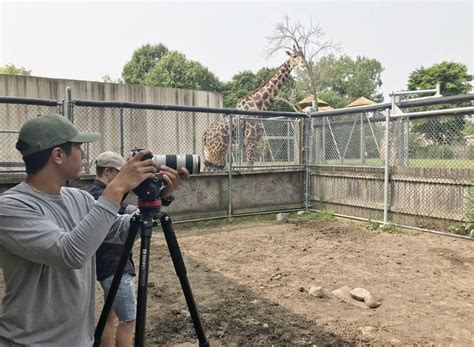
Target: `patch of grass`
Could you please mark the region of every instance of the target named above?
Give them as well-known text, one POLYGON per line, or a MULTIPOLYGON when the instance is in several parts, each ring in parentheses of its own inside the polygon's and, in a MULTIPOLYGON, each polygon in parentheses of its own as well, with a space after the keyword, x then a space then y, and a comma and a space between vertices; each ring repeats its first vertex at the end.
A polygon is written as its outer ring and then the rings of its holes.
POLYGON ((464 223, 460 224, 454 224, 448 227, 448 231, 455 234, 460 235, 474 237, 474 187, 471 187, 469 191, 468 199, 467 203, 468 207, 468 221, 464 223))
POLYGON ((403 229, 391 223, 389 223, 385 225, 381 225, 381 230, 386 231, 384 232, 392 233, 403 234, 411 236, 416 236, 423 235, 424 233, 420 231, 408 229, 403 229))
POLYGON ((448 231, 455 234, 459 235, 468 236, 473 235, 474 231, 474 223, 466 222, 468 223, 464 223, 457 225, 452 225, 448 227, 448 231))
POLYGON ((240 225, 256 223, 263 222, 276 222, 275 214, 267 214, 265 215, 247 216, 217 219, 200 221, 190 222, 175 224, 175 229, 180 231, 196 229, 210 229, 221 226, 228 225, 240 225))
POLYGON ((331 211, 328 211, 324 210, 326 211, 315 212, 311 211, 307 211, 299 216, 297 213, 291 213, 288 218, 291 221, 308 221, 312 220, 327 221, 334 221, 337 219, 331 211))
MULTIPOLYGON (((198 221, 174 224, 176 230, 179 231, 199 230, 206 229, 212 229, 220 226, 237 225, 241 225, 266 222, 267 223, 278 223, 276 219, 276 213, 274 213, 261 215, 236 217, 198 221)), ((337 219, 331 211, 322 211, 320 212, 306 212, 300 215, 296 213, 290 213, 288 216, 288 221, 292 222, 299 221, 308 221, 312 220, 329 221, 334 221, 337 219)))
POLYGON ((380 227, 380 223, 373 221, 369 220, 366 224, 365 226, 367 230, 371 231, 375 231, 376 230, 380 227))
POLYGON ((393 233, 395 233, 400 232, 400 228, 397 226, 391 223, 387 223, 389 224, 382 225, 382 227, 381 229, 386 232, 393 233))

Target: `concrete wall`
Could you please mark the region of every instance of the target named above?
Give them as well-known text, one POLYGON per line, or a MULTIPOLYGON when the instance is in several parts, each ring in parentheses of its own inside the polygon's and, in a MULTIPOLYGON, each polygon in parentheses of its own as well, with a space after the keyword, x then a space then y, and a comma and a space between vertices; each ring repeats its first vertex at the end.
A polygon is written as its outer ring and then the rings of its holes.
MULTIPOLYGON (((260 171, 241 173, 235 173, 232 178, 232 195, 233 213, 237 214, 303 208, 303 170, 274 170, 272 171, 260 171)), ((171 206, 163 208, 177 221, 211 217, 227 216, 228 210, 228 173, 203 173, 199 175, 192 176, 190 180, 185 181, 176 194, 176 200, 171 206)), ((24 180, 25 174, 17 174, 15 175, 0 175, 0 193, 24 180)), ((71 184, 85 190, 89 189, 94 179, 93 175, 84 175, 78 180, 71 184)), ((136 204, 136 198, 135 194, 130 194, 129 201, 136 204)))
POLYGON ((222 107, 223 103, 222 94, 217 92, 186 90, 170 88, 98 82, 78 80, 49 78, 29 76, 0 75, 0 96, 11 96, 48 99, 57 100, 66 99, 65 93, 66 87, 70 87, 72 91, 72 95, 74 99, 103 101, 125 101, 143 103, 203 106, 216 107, 222 107))
MULTIPOLYGON (((418 168, 408 168, 394 167, 391 172, 389 190, 389 220, 398 224, 438 230, 446 230, 454 222, 468 221, 469 215, 469 203, 474 186, 474 169, 418 168)), ((320 210, 326 209, 343 215, 354 216, 375 220, 383 220, 384 198, 384 168, 377 168, 330 166, 316 166, 312 168, 311 193, 313 208, 320 210)))
MULTIPOLYGON (((73 99, 101 101, 116 101, 155 104, 195 106, 218 108, 223 108, 223 97, 221 93, 214 92, 97 82, 24 76, 0 75, 0 96, 10 96, 49 99, 60 101, 66 98, 65 93, 66 87, 71 87, 73 99)), ((139 146, 150 148, 158 153, 201 153, 201 137, 208 125, 220 118, 217 114, 124 109, 123 113, 124 129, 124 149, 126 154, 131 147, 139 146)), ((121 151, 120 140, 120 110, 116 108, 74 107, 74 121, 79 130, 100 132, 103 138, 88 148, 90 162, 101 152, 106 150, 121 151)), ((26 120, 44 113, 59 112, 57 107, 29 105, 0 104, 0 162, 21 162, 21 157, 14 147, 17 137, 17 131, 26 120)))

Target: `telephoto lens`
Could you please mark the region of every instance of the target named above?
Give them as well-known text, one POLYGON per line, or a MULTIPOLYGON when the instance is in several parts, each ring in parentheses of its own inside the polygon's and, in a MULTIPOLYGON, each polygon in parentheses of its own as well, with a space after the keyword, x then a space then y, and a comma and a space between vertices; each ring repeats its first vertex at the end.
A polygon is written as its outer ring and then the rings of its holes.
POLYGON ((199 155, 193 154, 183 154, 181 155, 169 154, 167 155, 153 155, 152 159, 154 163, 158 169, 161 165, 165 165, 176 170, 180 168, 184 167, 188 170, 190 174, 200 174, 200 168, 201 164, 199 155))

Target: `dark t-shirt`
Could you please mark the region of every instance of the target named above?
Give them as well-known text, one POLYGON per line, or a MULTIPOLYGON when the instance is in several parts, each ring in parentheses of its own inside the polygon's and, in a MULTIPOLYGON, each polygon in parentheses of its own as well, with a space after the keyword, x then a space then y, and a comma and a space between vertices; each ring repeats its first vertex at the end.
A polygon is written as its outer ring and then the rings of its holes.
MULTIPOLYGON (((124 246, 121 244, 117 244, 105 242, 99 247, 96 253, 96 272, 98 281, 101 281, 114 274, 120 260, 124 246)), ((101 196, 106 186, 101 180, 95 180, 89 192, 96 200, 101 196)), ((132 253, 130 255, 124 270, 124 274, 135 276, 135 270, 132 253)), ((124 214, 129 205, 126 201, 122 201, 118 214, 124 214)))

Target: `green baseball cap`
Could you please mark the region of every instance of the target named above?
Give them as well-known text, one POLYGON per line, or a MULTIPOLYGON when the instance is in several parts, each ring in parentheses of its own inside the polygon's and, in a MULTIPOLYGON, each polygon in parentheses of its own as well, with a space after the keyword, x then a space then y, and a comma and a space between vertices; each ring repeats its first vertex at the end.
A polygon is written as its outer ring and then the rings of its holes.
POLYGON ((16 147, 21 153, 24 156, 44 150, 67 142, 80 143, 86 143, 95 141, 100 137, 100 133, 80 133, 73 123, 61 115, 55 114, 46 114, 26 121, 20 130, 18 141, 16 147))

